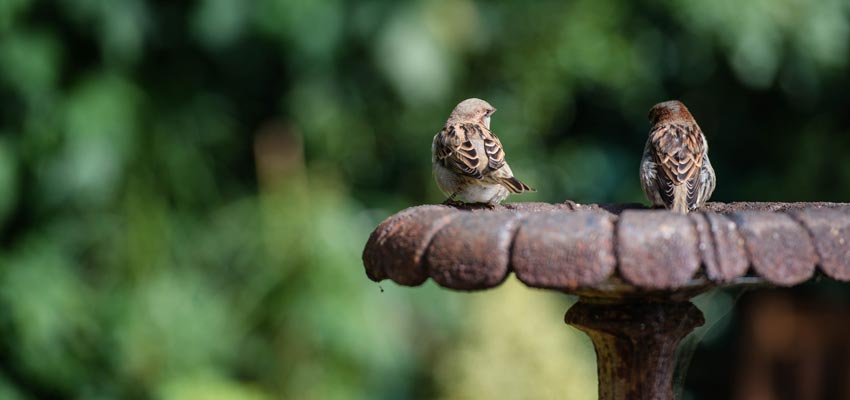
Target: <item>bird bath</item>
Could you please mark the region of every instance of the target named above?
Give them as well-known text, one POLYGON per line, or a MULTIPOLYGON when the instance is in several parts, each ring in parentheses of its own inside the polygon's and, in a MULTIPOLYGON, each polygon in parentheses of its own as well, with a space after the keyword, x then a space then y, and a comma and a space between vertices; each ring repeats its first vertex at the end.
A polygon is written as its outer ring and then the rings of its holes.
POLYGON ((491 209, 427 205, 408 208, 384 220, 371 235, 362 254, 367 276, 374 281, 389 279, 401 285, 418 286, 430 278, 445 288, 467 291, 491 289, 503 282, 512 271, 526 286, 579 295, 579 301, 567 311, 564 321, 589 335, 596 349, 600 400, 623 399, 672 399, 676 349, 681 339, 704 322, 702 314, 689 299, 712 288, 757 285, 793 286, 809 279, 819 270, 825 275, 840 281, 850 280, 850 204, 822 203, 712 203, 687 216, 632 204, 578 205, 574 204, 514 203, 491 209))

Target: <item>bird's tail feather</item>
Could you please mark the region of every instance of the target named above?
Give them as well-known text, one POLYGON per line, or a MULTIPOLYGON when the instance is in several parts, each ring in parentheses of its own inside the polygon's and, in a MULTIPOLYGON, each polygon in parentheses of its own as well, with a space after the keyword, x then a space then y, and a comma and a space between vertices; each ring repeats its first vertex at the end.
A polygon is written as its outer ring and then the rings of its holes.
POLYGON ((673 201, 671 209, 675 212, 683 214, 688 214, 689 210, 688 201, 688 193, 686 184, 676 186, 673 190, 673 201))
POLYGON ((514 177, 511 177, 502 179, 500 183, 501 183, 512 193, 535 192, 536 190, 523 183, 514 177))

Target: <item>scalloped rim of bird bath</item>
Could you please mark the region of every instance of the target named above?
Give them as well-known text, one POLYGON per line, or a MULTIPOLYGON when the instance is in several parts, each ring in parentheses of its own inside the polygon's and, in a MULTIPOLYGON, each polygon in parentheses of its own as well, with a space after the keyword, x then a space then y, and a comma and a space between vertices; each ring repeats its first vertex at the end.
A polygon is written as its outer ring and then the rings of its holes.
POLYGON ((416 286, 430 278, 446 288, 461 290, 481 290, 496 287, 512 272, 527 286, 593 297, 639 296, 681 292, 706 287, 765 282, 779 286, 793 286, 811 278, 818 267, 824 275, 840 281, 850 280, 850 203, 710 203, 699 211, 686 216, 662 210, 650 210, 634 204, 577 204, 515 203, 498 207, 494 210, 430 205, 408 208, 386 219, 373 232, 363 252, 363 261, 369 278, 376 281, 389 279, 401 285, 416 286))

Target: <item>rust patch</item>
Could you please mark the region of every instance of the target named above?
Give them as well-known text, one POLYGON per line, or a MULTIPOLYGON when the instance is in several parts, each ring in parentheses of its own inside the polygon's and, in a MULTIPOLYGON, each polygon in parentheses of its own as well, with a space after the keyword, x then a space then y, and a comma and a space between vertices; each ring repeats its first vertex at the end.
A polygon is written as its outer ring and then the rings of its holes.
POLYGON ((401 285, 414 286, 422 284, 428 277, 422 258, 426 248, 435 232, 462 212, 447 206, 426 205, 409 208, 388 218, 380 224, 370 236, 363 253, 362 258, 368 278, 376 282, 389 278, 401 285))
POLYGON ((619 257, 619 272, 626 281, 645 289, 674 289, 685 285, 699 268, 701 258, 698 251, 698 240, 696 230, 687 216, 662 210, 646 211, 631 211, 624 211, 620 218, 617 233, 617 249, 619 257))
POLYGON ((756 273, 774 284, 788 286, 800 283, 810 278, 814 272, 815 264, 817 260, 814 248, 805 229, 786 214, 773 212, 744 211, 731 214, 731 218, 738 224, 738 229, 745 241, 745 245, 752 265, 756 273))
POLYGON ((614 226, 611 215, 600 212, 577 211, 570 213, 542 213, 531 215, 523 220, 517 232, 512 253, 511 264, 518 278, 529 286, 534 287, 567 290, 599 284, 606 280, 614 271, 616 263, 613 240, 614 226))
POLYGON ((727 283, 746 274, 749 264, 743 240, 737 231, 735 222, 720 214, 710 213, 705 214, 695 213, 689 215, 696 228, 700 238, 699 247, 705 269, 705 274, 709 280, 720 283, 727 283))
POLYGON ((514 212, 491 212, 479 214, 466 213, 453 220, 436 233, 426 253, 426 263, 430 276, 439 284, 448 288, 462 290, 478 290, 490 288, 498 285, 506 278, 509 271, 509 254, 515 226, 519 219, 519 214, 514 212))
POLYGON ((565 322, 586 333, 592 341, 596 350, 599 385, 598 399, 628 399, 632 400, 673 399, 673 376, 675 369, 675 353, 681 339, 694 329, 704 324, 702 313, 691 303, 590 303, 580 300, 565 314, 565 322))
POLYGON ((810 232, 814 240, 815 248, 820 259, 819 265, 822 271, 827 275, 837 280, 850 281, 850 214, 834 209, 806 209, 793 214, 810 232))

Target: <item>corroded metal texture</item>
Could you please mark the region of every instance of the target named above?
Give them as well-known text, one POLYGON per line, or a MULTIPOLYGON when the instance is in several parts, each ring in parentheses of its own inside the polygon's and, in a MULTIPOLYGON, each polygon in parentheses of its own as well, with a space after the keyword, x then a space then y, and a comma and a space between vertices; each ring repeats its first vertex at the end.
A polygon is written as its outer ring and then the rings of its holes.
POLYGON ((596 349, 600 400, 642 400, 673 399, 673 377, 675 366, 675 355, 678 344, 688 333, 705 322, 701 313, 692 303, 647 303, 601 304, 578 302, 566 313, 565 322, 585 332, 591 339, 596 349))
POLYGON ((583 211, 574 213, 550 212, 531 214, 523 219, 515 238, 511 261, 517 277, 526 284, 533 287, 560 289, 573 289, 601 284, 613 273, 616 263, 613 238, 613 218, 607 214, 598 212, 583 211))
POLYGON ((781 213, 769 213, 750 211, 732 213, 731 217, 738 225, 739 230, 744 238, 745 245, 750 256, 750 262, 756 273, 774 283, 787 286, 801 283, 813 275, 817 260, 813 245, 809 236, 805 229, 788 215, 781 213))
POLYGON ((460 215, 456 209, 444 206, 420 206, 407 209, 390 217, 380 224, 371 235, 364 250, 363 259, 367 274, 370 279, 377 281, 383 280, 388 278, 402 285, 414 286, 422 284, 428 277, 423 261, 423 256, 435 233, 452 219, 460 215))
POLYGON ((797 220, 801 222, 811 235, 820 261, 820 267, 828 275, 835 279, 845 281, 850 280, 850 213, 834 209, 806 209, 793 213, 797 220))
POLYGON ((776 285, 793 285, 809 279, 818 267, 826 275, 839 280, 850 280, 850 204, 823 203, 712 203, 685 217, 663 210, 648 210, 636 204, 605 204, 581 205, 568 202, 563 204, 531 203, 506 204, 492 210, 482 207, 419 206, 404 210, 382 222, 370 237, 363 254, 367 275, 375 281, 390 279, 402 285, 419 285, 429 277, 445 287, 462 290, 486 289, 500 284, 511 271, 529 286, 553 289, 590 296, 612 292, 653 293, 728 284, 747 279, 761 279, 776 285))
POLYGON ((700 236, 700 251, 705 269, 705 273, 711 281, 719 283, 727 283, 745 274, 749 266, 744 240, 737 231, 735 222, 720 214, 710 213, 690 214, 690 216, 700 236))
POLYGON ((509 253, 516 223, 519 216, 514 213, 501 212, 491 214, 484 218, 473 213, 464 213, 448 223, 434 236, 426 256, 426 261, 430 275, 437 283, 448 288, 463 290, 486 289, 500 284, 508 275, 509 253))
POLYGON ((639 287, 649 289, 674 289, 686 285, 691 279, 700 265, 700 256, 698 252, 698 238, 697 233, 687 216, 662 210, 640 211, 628 210, 620 216, 617 233, 617 250, 619 254, 619 273, 628 282, 639 287))

